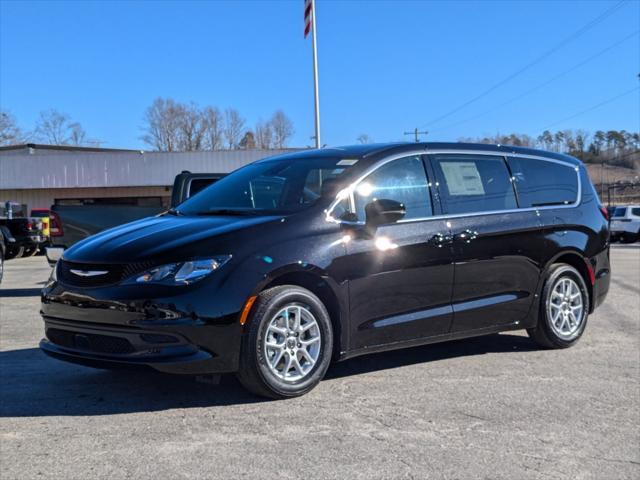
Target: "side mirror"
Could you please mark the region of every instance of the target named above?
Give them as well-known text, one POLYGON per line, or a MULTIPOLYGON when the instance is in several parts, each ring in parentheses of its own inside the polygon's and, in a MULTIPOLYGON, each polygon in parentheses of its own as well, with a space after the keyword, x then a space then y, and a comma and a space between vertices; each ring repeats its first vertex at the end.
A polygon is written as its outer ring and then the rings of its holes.
POLYGON ((366 224, 375 227, 382 225, 394 223, 402 219, 406 214, 406 208, 403 204, 394 200, 386 199, 376 199, 369 203, 365 206, 366 224))

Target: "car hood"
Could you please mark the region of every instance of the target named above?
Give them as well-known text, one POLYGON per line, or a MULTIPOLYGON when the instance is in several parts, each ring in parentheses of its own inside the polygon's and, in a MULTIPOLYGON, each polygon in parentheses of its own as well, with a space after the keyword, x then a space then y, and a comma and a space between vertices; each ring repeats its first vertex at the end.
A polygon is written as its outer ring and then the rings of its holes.
POLYGON ((76 244, 64 253, 64 259, 70 261, 96 263, 117 263, 139 261, 162 258, 171 261, 206 254, 217 253, 224 254, 232 252, 212 252, 209 247, 225 234, 238 230, 255 227, 281 218, 272 216, 241 217, 235 216, 215 216, 199 217, 164 215, 140 220, 113 228, 94 235, 76 244))

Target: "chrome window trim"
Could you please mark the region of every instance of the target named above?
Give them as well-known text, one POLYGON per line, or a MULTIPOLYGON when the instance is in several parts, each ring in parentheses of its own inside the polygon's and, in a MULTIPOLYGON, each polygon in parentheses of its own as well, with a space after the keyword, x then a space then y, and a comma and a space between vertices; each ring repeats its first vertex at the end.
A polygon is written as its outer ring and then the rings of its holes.
MULTIPOLYGON (((364 225, 365 221, 347 221, 334 218, 331 214, 338 203, 348 197, 351 212, 355 214, 355 206, 354 191, 361 182, 372 173, 384 165, 392 161, 407 157, 443 154, 476 155, 496 157, 502 157, 507 163, 507 157, 525 158, 550 162, 566 166, 576 171, 577 185, 576 199, 573 203, 562 205, 555 205, 475 212, 456 214, 446 214, 400 220, 397 224, 409 223, 433 220, 451 219, 478 216, 506 214, 521 212, 538 212, 542 210, 574 208, 580 205, 582 196, 582 185, 579 170, 579 166, 568 162, 536 155, 516 153, 510 153, 490 151, 462 150, 449 149, 429 150, 419 149, 392 155, 378 162, 370 167, 359 177, 347 187, 341 190, 325 212, 327 221, 340 224, 351 225, 364 225)), ((430 180, 427 187, 432 188, 430 180)))

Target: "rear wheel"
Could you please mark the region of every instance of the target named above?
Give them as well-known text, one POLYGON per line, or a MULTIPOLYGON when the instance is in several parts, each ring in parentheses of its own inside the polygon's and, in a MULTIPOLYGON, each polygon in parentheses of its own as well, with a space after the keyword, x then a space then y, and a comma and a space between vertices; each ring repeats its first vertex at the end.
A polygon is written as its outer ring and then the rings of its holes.
POLYGON ((640 231, 639 233, 632 233, 626 232, 622 235, 621 239, 622 243, 633 243, 637 241, 640 235, 640 231))
POLYGON ((583 333, 586 326, 589 309, 589 297, 586 285, 583 278, 577 270, 568 264, 553 264, 549 270, 542 294, 538 323, 536 327, 527 330, 530 337, 539 345, 545 348, 567 348, 576 343, 583 333))
POLYGON ((324 376, 331 360, 333 341, 333 333, 329 316, 323 303, 311 292, 301 287, 285 285, 272 288, 261 293, 255 303, 243 337, 238 378, 245 388, 258 395, 276 399, 291 398, 305 394, 315 387, 324 376))
POLYGON ((4 271, 4 252, 2 248, 0 248, 0 283, 2 282, 4 271))

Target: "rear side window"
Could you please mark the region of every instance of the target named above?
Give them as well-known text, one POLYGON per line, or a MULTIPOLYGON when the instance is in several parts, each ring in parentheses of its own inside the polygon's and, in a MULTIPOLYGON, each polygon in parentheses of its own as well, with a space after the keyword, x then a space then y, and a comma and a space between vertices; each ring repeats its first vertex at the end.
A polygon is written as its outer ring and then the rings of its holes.
POLYGON ((404 204, 406 209, 405 219, 425 218, 432 215, 433 211, 424 164, 419 156, 411 156, 392 161, 380 167, 358 184, 354 193, 354 199, 357 218, 365 221, 365 206, 375 199, 388 199, 397 201, 404 204))
POLYGON ((632 214, 636 216, 640 216, 640 208, 632 208, 631 211, 632 214))
POLYGON ((612 217, 624 217, 626 213, 626 207, 616 207, 613 213, 612 217))
POLYGON ((570 204, 577 202, 578 188, 578 175, 574 167, 553 162, 533 159, 509 157, 508 162, 514 179, 520 205, 522 208, 570 204))
POLYGON ((503 157, 483 155, 441 154, 430 157, 438 179, 440 196, 445 213, 454 214, 508 210, 517 208, 516 199, 508 170, 503 157))

